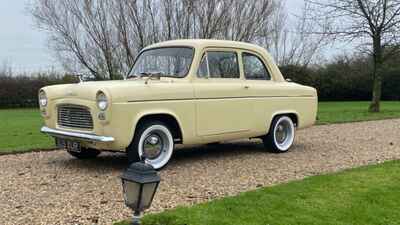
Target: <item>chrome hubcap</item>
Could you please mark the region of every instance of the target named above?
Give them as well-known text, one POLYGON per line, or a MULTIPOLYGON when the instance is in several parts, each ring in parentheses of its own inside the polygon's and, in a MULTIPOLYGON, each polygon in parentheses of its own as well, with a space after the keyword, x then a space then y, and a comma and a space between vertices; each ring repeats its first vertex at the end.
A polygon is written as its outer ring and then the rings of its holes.
POLYGON ((278 125, 276 133, 276 139, 279 144, 283 144, 286 140, 288 136, 289 126, 282 123, 278 125))
POLYGON ((170 159, 172 155, 174 147, 173 137, 171 133, 167 127, 158 124, 154 124, 146 128, 141 135, 138 145, 138 154, 141 159, 145 158, 145 162, 150 165, 152 165, 155 169, 159 169, 166 165, 170 159))
POLYGON ((143 146, 143 150, 144 156, 148 159, 155 159, 160 156, 161 153, 165 150, 162 138, 157 134, 155 133, 150 133, 145 139, 143 146))

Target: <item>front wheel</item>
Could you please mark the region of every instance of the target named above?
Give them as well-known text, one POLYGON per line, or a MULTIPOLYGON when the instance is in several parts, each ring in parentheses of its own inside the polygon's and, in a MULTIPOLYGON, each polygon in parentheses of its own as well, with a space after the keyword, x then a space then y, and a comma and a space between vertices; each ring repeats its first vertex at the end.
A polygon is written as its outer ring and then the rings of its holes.
POLYGON ((263 137, 263 142, 266 148, 272 152, 277 153, 282 153, 286 152, 290 149, 294 142, 295 136, 295 126, 291 118, 287 116, 279 116, 274 118, 271 125, 269 133, 263 137))
POLYGON ((146 163, 152 165, 156 169, 160 169, 164 167, 169 161, 172 155, 174 148, 174 142, 172 134, 167 125, 160 121, 151 121, 149 122, 145 122, 138 126, 135 136, 132 143, 127 149, 128 159, 130 163, 136 162, 140 160, 144 157, 146 163))

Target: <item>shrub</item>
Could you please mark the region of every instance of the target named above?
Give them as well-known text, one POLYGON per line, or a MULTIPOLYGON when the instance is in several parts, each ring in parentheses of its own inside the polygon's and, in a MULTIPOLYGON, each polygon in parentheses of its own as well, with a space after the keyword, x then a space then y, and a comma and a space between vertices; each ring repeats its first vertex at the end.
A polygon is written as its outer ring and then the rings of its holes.
MULTIPOLYGON (((292 65, 281 67, 281 70, 285 78, 289 78, 298 83, 314 87, 318 90, 320 101, 356 101, 371 100, 372 96, 372 78, 371 74, 372 68, 372 64, 368 58, 358 57, 348 58, 344 57, 340 57, 330 63, 322 66, 315 66, 310 68, 306 68, 292 65)), ((387 64, 383 71, 384 81, 382 87, 382 100, 400 100, 400 63, 392 62, 387 64)))
POLYGON ((25 74, 19 75, 15 75, 3 73, 0 73, 0 108, 28 107, 38 107, 38 101, 37 97, 39 89, 45 86, 50 85, 59 84, 74 83, 78 80, 73 76, 69 75, 51 74, 40 74, 29 76, 25 74))

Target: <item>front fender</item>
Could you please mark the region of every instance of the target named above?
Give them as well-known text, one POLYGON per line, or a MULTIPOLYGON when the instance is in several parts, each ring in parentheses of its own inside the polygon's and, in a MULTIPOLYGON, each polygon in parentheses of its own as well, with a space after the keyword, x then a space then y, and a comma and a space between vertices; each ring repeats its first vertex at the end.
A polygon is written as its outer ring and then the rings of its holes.
POLYGON ((183 137, 185 132, 181 122, 180 119, 176 113, 168 109, 152 109, 150 110, 144 110, 137 113, 133 120, 133 127, 131 131, 131 136, 133 137, 134 134, 138 123, 141 119, 147 116, 160 115, 165 115, 172 116, 177 122, 181 130, 182 134, 183 137))

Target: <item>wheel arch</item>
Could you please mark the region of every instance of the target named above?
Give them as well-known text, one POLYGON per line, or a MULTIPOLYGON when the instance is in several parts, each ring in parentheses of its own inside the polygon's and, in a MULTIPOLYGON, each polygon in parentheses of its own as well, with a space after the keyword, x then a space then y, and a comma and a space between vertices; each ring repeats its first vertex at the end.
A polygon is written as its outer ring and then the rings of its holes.
POLYGON ((138 115, 135 120, 134 123, 132 134, 132 140, 136 134, 137 127, 147 121, 160 121, 166 124, 170 130, 176 143, 182 143, 183 141, 183 132, 181 124, 178 118, 174 113, 166 111, 155 111, 151 112, 145 112, 138 115))
POLYGON ((281 111, 274 113, 271 118, 270 123, 269 121, 268 127, 270 127, 272 122, 276 117, 281 116, 287 116, 292 119, 292 120, 295 125, 295 127, 299 127, 300 125, 300 119, 299 114, 295 111, 281 111))

